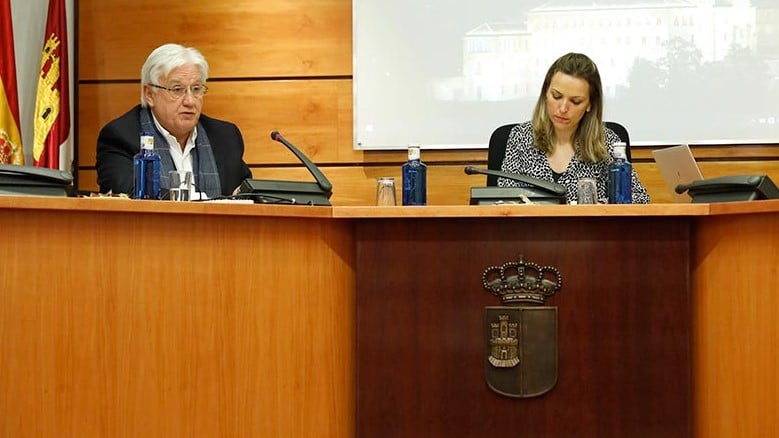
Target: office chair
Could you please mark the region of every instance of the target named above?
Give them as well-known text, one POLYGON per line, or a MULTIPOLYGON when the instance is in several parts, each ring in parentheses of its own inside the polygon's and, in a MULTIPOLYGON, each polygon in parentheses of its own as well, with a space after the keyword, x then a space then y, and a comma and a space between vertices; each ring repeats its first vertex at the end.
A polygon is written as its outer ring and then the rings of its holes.
MULTIPOLYGON (((513 127, 517 125, 517 123, 508 124, 498 127, 491 135, 488 146, 488 159, 487 168, 490 170, 501 170, 501 166, 504 158, 509 134, 513 127)), ((498 176, 487 175, 487 186, 497 186, 498 176)))
MULTIPOLYGON (((490 170, 500 170, 505 154, 506 147, 509 134, 512 129, 517 123, 502 125, 494 130, 490 138, 488 146, 488 157, 487 168, 490 170)), ((605 121, 605 125, 619 136, 620 140, 625 143, 627 159, 631 162, 630 143, 629 136, 626 128, 617 122, 605 121)), ((497 186, 498 176, 487 175, 487 186, 497 186)))
POLYGON ((626 128, 622 125, 616 122, 608 121, 604 122, 605 126, 614 132, 620 139, 625 144, 626 148, 625 147, 627 161, 632 163, 630 140, 628 132, 626 128))

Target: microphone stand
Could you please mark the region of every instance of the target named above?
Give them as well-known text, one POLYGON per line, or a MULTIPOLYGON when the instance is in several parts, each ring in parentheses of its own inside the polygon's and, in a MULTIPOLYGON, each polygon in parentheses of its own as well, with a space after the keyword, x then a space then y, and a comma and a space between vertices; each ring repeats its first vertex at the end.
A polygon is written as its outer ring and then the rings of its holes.
POLYGON ((523 204, 566 204, 566 187, 560 184, 543 180, 526 175, 516 174, 500 171, 485 169, 481 169, 471 166, 466 166, 464 170, 467 175, 480 174, 496 176, 520 182, 520 187, 471 187, 470 205, 523 204))

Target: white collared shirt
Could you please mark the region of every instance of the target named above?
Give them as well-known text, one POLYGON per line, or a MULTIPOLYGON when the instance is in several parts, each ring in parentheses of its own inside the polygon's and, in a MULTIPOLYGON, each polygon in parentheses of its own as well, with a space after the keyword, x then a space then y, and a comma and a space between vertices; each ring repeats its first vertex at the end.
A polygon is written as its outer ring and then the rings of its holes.
POLYGON ((198 181, 194 172, 193 163, 193 156, 192 152, 195 147, 195 142, 197 135, 196 127, 188 138, 183 151, 177 139, 158 122, 152 111, 151 113, 156 127, 169 144, 170 155, 177 170, 190 171, 193 175, 193 183, 190 195, 190 199, 194 200, 207 198, 206 193, 197 191, 197 185, 198 181))

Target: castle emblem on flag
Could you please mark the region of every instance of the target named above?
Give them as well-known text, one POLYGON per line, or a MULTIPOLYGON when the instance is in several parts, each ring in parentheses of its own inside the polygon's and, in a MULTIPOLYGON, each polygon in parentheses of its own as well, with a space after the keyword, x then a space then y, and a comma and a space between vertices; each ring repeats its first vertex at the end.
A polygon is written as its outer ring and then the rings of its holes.
POLYGON ((553 388, 557 380, 557 307, 544 306, 545 300, 555 294, 562 286, 562 276, 556 268, 528 262, 520 255, 519 260, 487 268, 482 275, 482 282, 486 291, 501 299, 503 306, 485 307, 485 375, 488 386, 497 393, 511 397, 525 398, 542 395, 553 388))
POLYGON ((51 130, 60 111, 60 93, 56 85, 60 77, 60 58, 57 54, 57 50, 61 43, 60 39, 56 35, 51 34, 45 44, 42 52, 41 69, 39 80, 35 114, 34 135, 34 156, 39 157, 45 146, 45 140, 51 130))
POLYGON ((68 168, 72 165, 72 145, 69 140, 71 131, 70 114, 68 52, 69 40, 67 34, 67 14, 64 0, 49 0, 44 42, 41 55, 35 110, 33 121, 33 165, 55 169, 68 168))

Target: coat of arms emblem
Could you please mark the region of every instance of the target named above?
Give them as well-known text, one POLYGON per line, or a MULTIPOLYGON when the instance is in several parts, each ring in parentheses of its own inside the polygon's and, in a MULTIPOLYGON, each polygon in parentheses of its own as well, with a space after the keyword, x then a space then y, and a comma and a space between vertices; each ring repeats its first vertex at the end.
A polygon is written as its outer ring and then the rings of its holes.
POLYGON ((501 299, 502 306, 485 307, 485 373, 487 384, 493 391, 510 397, 527 398, 541 395, 551 390, 557 382, 557 307, 544 305, 546 299, 556 293, 562 286, 562 276, 556 268, 549 266, 542 267, 534 263, 525 262, 521 254, 517 262, 508 262, 500 266, 491 266, 484 271, 482 279, 485 290, 501 299))

